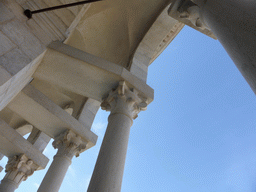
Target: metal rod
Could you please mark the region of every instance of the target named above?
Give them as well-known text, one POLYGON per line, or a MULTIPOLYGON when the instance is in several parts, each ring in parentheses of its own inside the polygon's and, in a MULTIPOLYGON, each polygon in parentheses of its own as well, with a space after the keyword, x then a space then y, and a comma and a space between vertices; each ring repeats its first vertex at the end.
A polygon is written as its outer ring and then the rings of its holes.
POLYGON ((83 4, 94 3, 92 2, 103 1, 101 0, 88 0, 86 1, 82 1, 74 3, 66 4, 52 7, 41 9, 33 11, 31 11, 28 9, 24 11, 24 13, 29 19, 32 18, 32 15, 38 13, 49 11, 63 8, 75 6, 83 4))

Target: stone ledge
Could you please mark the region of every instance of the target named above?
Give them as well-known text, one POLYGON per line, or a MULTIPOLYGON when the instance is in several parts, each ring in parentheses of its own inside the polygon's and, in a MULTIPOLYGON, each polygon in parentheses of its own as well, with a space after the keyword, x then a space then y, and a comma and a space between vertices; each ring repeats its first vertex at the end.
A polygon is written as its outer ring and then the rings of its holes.
POLYGON ((137 89, 143 97, 147 98, 147 102, 150 103, 153 101, 154 95, 154 90, 150 87, 143 81, 129 72, 129 71, 122 67, 113 63, 75 48, 60 42, 54 42, 50 44, 42 61, 34 75, 35 80, 37 79, 46 81, 53 84, 64 88, 68 90, 96 100, 101 102, 104 97, 106 97, 110 90, 117 87, 119 81, 124 80, 129 87, 137 89))
POLYGON ((71 130, 82 137, 87 143, 87 149, 95 145, 97 140, 97 136, 91 131, 89 127, 85 127, 80 123, 73 117, 43 94, 32 86, 29 85, 24 88, 20 94, 16 96, 13 100, 7 107, 16 113, 37 128, 51 137, 54 138, 60 134, 67 129, 71 130))
POLYGON ((5 74, 7 75, 5 79, 2 80, 6 82, 1 82, 0 89, 0 111, 22 90, 29 82, 30 81, 32 76, 38 65, 43 57, 44 53, 43 53, 33 61, 30 63, 16 74, 15 75, 11 77, 11 75, 8 76, 8 73, 5 71, 1 71, 0 70, 1 74, 5 74))
POLYGON ((28 158, 34 161, 34 163, 38 165, 40 170, 41 169, 45 168, 49 160, 49 159, 38 150, 34 148, 32 144, 21 136, 18 132, 11 127, 4 121, 0 118, 0 145, 5 147, 1 147, 0 152, 6 156, 11 157, 15 155, 25 154, 28 158))

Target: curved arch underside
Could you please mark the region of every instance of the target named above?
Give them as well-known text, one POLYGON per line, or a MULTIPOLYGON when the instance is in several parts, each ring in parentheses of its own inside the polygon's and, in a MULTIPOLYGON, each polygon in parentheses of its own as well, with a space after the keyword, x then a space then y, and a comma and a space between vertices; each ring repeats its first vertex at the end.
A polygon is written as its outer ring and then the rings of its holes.
POLYGON ((65 43, 69 45, 89 53, 107 60, 124 67, 128 67, 135 52, 138 46, 152 25, 160 14, 170 2, 170 0, 161 1, 157 0, 114 0, 109 0, 91 4, 76 27, 71 33, 65 43))

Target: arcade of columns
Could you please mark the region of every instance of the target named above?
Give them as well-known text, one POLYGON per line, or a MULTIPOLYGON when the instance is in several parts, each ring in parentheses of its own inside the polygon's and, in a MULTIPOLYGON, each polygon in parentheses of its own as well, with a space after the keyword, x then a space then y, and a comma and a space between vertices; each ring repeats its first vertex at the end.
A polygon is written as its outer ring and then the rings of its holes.
MULTIPOLYGON (((32 54, 22 67, 18 66, 11 66, 2 61, 0 73, 1 87, 0 140, 2 156, 7 156, 9 160, 5 168, 6 174, 0 185, 0 192, 14 192, 18 186, 36 171, 46 167, 48 160, 42 153, 52 137, 54 139, 53 147, 58 149, 53 161, 38 190, 40 192, 58 192, 73 157, 96 145, 97 137, 90 129, 95 115, 100 106, 103 110, 110 111, 107 128, 89 186, 88 192, 120 192, 130 131, 133 121, 140 111, 146 110, 148 104, 153 101, 153 89, 146 84, 147 68, 180 31, 185 24, 211 37, 219 40, 256 94, 256 73, 255 69, 256 35, 256 1, 224 0, 220 1, 208 0, 176 0, 159 2, 155 0, 141 1, 110 0, 84 6, 76 10, 71 8, 68 12, 55 12, 56 15, 68 16, 72 11, 74 19, 68 24, 64 35, 57 31, 61 23, 55 22, 56 29, 54 33, 59 33, 58 38, 43 39, 41 44, 42 50, 37 52, 31 43, 33 51, 19 43, 19 39, 5 28, 3 32, 10 38, 16 39, 19 52, 26 50, 32 54), (31 133, 27 139, 22 136, 31 133)), ((9 10, 9 18, 4 17, 6 23, 16 24, 25 33, 30 31, 37 20, 46 21, 46 16, 34 16, 28 22, 22 11, 26 8, 34 8, 38 6, 34 1, 22 3, 4 1, 1 6, 6 6, 9 10), (28 26, 25 31, 17 22, 25 22, 28 26), (11 16, 13 10, 18 11, 11 16)), ((0 41, 8 41, 1 36, 0 41)))

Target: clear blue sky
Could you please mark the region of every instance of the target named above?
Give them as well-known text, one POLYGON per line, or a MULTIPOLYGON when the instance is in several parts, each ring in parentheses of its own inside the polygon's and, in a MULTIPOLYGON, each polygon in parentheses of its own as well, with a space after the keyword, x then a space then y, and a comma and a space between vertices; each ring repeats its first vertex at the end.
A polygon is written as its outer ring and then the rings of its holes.
MULTIPOLYGON (((256 106, 255 95, 218 41, 212 39, 186 26, 174 40, 149 68, 148 83, 155 91, 155 99, 148 107, 147 111, 140 113, 131 130, 130 138, 123 181, 122 192, 256 192, 256 106)), ((93 148, 85 152, 79 157, 73 159, 73 163, 66 176, 60 192, 86 191, 90 179, 107 123, 108 112, 99 111, 92 129, 100 136, 97 145, 93 148)), ((45 173, 45 171, 38 171, 27 181, 23 182, 17 192, 35 192, 45 173)), ((45 153, 51 158, 55 151, 49 146, 45 153)), ((1 165, 5 165, 2 160, 1 165)))

